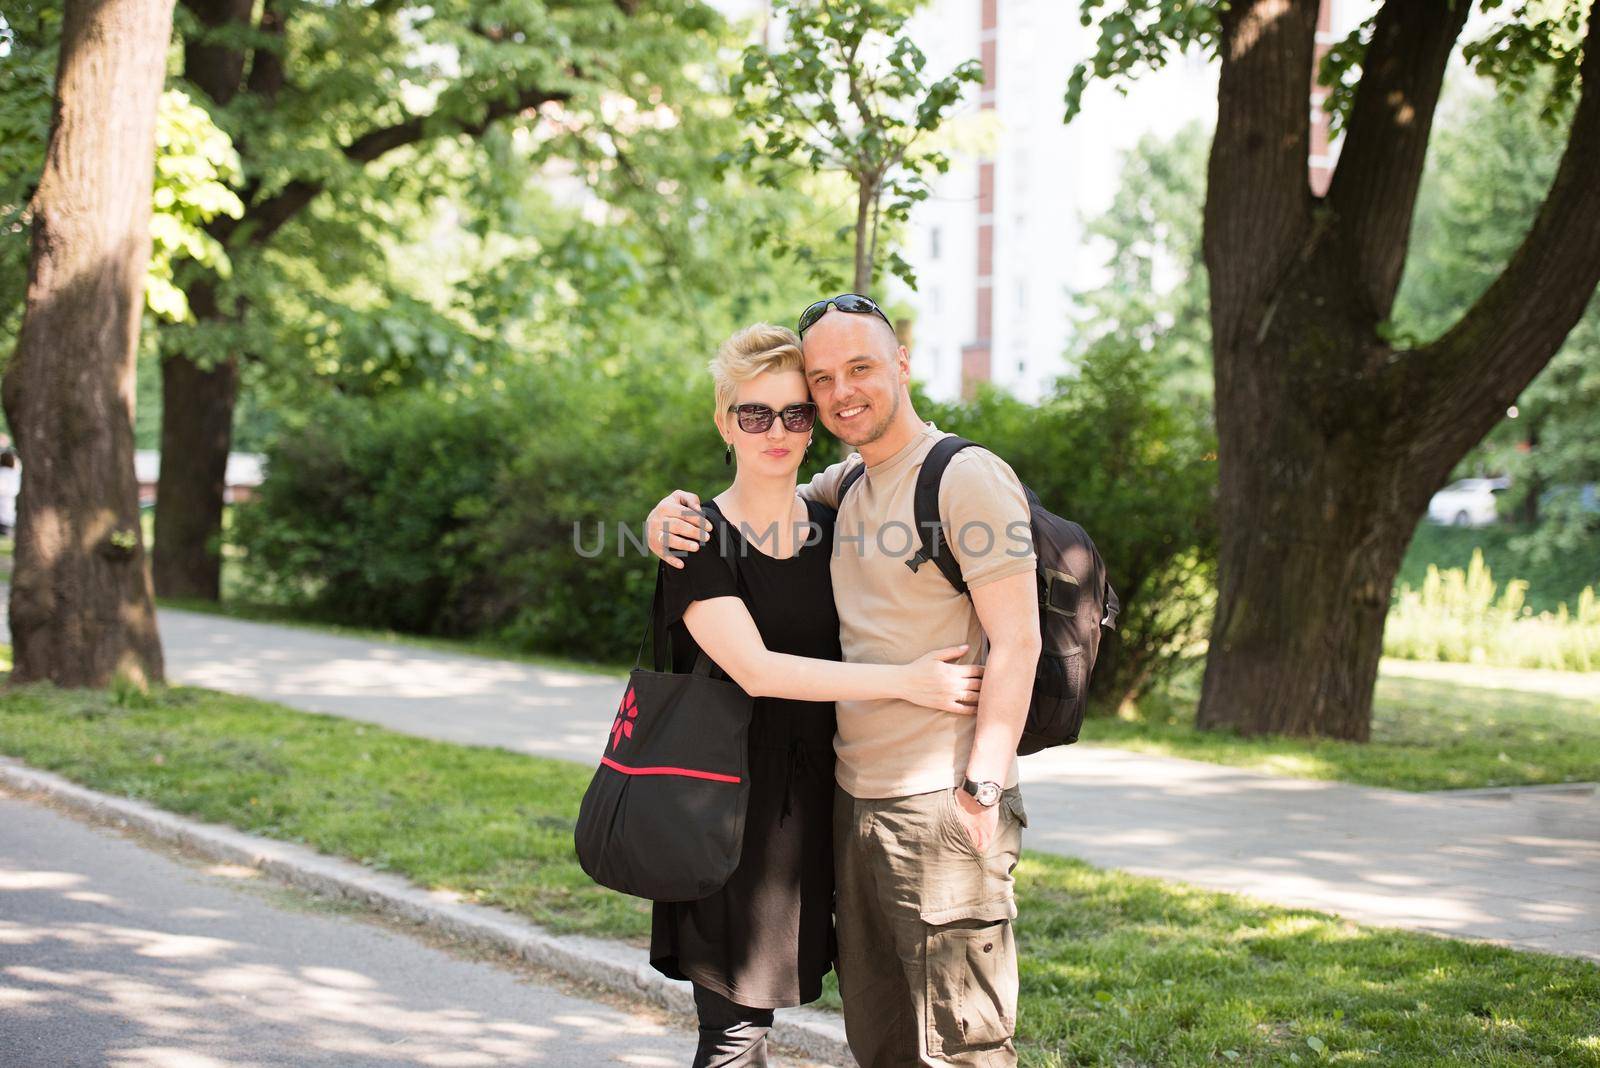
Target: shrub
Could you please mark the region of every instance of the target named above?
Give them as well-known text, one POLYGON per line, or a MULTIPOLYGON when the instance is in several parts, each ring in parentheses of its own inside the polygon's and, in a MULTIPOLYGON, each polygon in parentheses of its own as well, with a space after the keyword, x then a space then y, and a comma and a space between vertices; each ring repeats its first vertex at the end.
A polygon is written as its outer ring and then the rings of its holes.
POLYGON ((466 634, 475 629, 468 593, 478 582, 475 520, 492 493, 510 448, 511 410, 502 401, 442 396, 427 390, 392 394, 381 402, 339 396, 326 400, 278 435, 267 447, 267 477, 255 499, 237 509, 235 539, 244 547, 246 588, 322 619, 432 634, 466 634))
POLYGON ((1481 552, 1475 550, 1468 568, 1442 571, 1431 564, 1420 591, 1405 583, 1388 615, 1384 637, 1384 655, 1407 659, 1582 671, 1600 670, 1600 607, 1593 586, 1582 590, 1574 613, 1561 603, 1554 612, 1534 613, 1525 603, 1527 582, 1512 579, 1500 593, 1481 552))

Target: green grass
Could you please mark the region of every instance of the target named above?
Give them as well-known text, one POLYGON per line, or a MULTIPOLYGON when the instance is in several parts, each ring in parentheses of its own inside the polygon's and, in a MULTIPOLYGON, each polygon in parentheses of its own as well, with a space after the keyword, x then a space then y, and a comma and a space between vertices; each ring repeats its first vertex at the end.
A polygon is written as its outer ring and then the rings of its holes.
POLYGON ((1558 604, 1566 603, 1570 610, 1576 608, 1577 600, 1584 586, 1600 586, 1600 530, 1595 533, 1586 547, 1576 552, 1558 554, 1544 563, 1530 560, 1510 549, 1509 542, 1520 532, 1508 523, 1482 528, 1453 528, 1425 522, 1419 524, 1394 583, 1397 592, 1403 584, 1418 590, 1423 586, 1429 563, 1443 570, 1452 568, 1467 569, 1474 549, 1481 549, 1486 565, 1503 582, 1518 578, 1528 583, 1527 603, 1535 612, 1554 611, 1558 604))
POLYGON ((1198 731, 1193 724, 1199 684, 1198 668, 1180 677, 1164 691, 1141 699, 1136 710, 1126 716, 1090 719, 1081 733, 1085 742, 1249 768, 1303 778, 1333 780, 1405 790, 1433 790, 1600 780, 1600 699, 1584 700, 1470 685, 1471 667, 1462 667, 1459 682, 1380 676, 1376 691, 1371 741, 1364 744, 1325 739, 1247 738, 1228 733, 1198 731))
MULTIPOLYGON (((1600 968, 1584 962, 1356 925, 1331 917, 1029 853, 1018 868, 1022 965, 1021 1046, 1025 1066, 1252 1064, 1600 1066, 1600 968)), ((571 825, 589 773, 584 767, 492 749, 457 746, 190 687, 101 693, 30 686, 0 695, 0 750, 92 787, 358 860, 421 884, 510 909, 553 929, 643 940, 648 930, 647 905, 594 887, 580 871, 571 853, 571 825)))

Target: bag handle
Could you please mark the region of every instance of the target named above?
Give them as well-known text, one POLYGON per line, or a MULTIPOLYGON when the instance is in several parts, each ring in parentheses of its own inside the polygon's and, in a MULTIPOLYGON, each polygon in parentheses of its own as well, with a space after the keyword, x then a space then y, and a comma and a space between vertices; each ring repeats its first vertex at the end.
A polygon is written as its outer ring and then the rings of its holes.
MULTIPOLYGON (((665 618, 664 583, 666 564, 663 559, 658 564, 650 615, 636 655, 634 667, 637 671, 641 666, 646 641, 652 641, 652 670, 659 673, 667 671, 671 665, 670 630, 665 618)), ((709 678, 716 666, 702 649, 697 649, 697 656, 690 673, 709 678)), ((715 503, 708 500, 702 506, 702 510, 717 517, 713 520, 713 535, 722 536, 724 532, 718 528, 719 522, 726 525, 726 518, 715 503)), ((735 553, 722 554, 730 569, 737 590, 740 576, 735 553)))

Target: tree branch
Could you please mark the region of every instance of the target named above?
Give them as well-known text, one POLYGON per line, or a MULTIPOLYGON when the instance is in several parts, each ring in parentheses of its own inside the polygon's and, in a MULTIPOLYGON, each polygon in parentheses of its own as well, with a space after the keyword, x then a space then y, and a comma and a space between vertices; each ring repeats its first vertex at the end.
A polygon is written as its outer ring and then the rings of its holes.
POLYGON ((1218 353, 1237 351, 1266 297, 1300 247, 1310 223, 1311 205, 1307 167, 1310 123, 1307 93, 1311 78, 1317 0, 1240 0, 1218 15, 1221 22, 1221 66, 1216 131, 1209 163, 1203 246, 1214 295, 1212 319, 1218 353))
POLYGON ((1470 0, 1455 0, 1451 11, 1437 0, 1388 0, 1379 12, 1363 64, 1338 165, 1328 191, 1338 255, 1348 258, 1341 271, 1365 294, 1374 323, 1388 319, 1403 271, 1416 198, 1447 61, 1471 8, 1470 0))
MULTIPOLYGON (((422 141, 428 136, 447 134, 466 134, 477 138, 494 122, 501 118, 539 107, 545 103, 570 99, 568 92, 532 88, 521 91, 512 101, 498 100, 489 105, 481 119, 447 126, 439 123, 431 116, 415 116, 402 122, 372 130, 362 135, 343 148, 345 158, 358 165, 368 163, 397 148, 422 141)), ((258 245, 264 242, 308 204, 325 186, 322 180, 295 179, 266 200, 250 205, 240 220, 230 220, 222 239, 241 227, 249 227, 249 241, 258 245)))
POLYGON ((1474 444, 1502 418, 1506 409, 1554 355, 1584 312, 1600 281, 1600 184, 1593 178, 1600 161, 1600 3, 1590 9, 1580 72, 1582 87, 1563 156, 1548 194, 1528 232, 1502 273, 1453 327, 1433 343, 1411 354, 1410 387, 1426 401, 1424 441, 1431 445, 1444 441, 1457 448, 1452 457, 1474 444))

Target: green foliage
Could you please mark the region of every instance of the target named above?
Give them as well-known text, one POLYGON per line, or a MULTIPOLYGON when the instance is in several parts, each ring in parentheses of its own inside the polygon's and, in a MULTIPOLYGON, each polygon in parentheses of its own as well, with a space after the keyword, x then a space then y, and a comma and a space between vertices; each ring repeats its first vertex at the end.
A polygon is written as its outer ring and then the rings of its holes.
POLYGON ((272 98, 246 91, 225 109, 200 96, 242 149, 242 199, 259 206, 292 182, 316 181, 324 190, 265 242, 252 241, 250 217, 228 243, 232 275, 191 263, 179 266, 179 288, 210 280, 226 313, 162 327, 141 367, 140 442, 152 446, 160 419, 159 358, 178 351, 204 365, 233 353, 244 361, 234 446, 252 449, 334 396, 379 398, 428 385, 445 393, 491 389, 519 370, 568 359, 620 362, 708 351, 735 325, 771 315, 788 322, 804 277, 799 269, 749 248, 752 219, 798 229, 805 201, 789 187, 758 188, 742 174, 714 174, 714 159, 738 145, 744 126, 731 116, 726 86, 741 38, 705 5, 672 0, 624 6, 609 2, 572 4, 519 3, 451 21, 438 10, 421 32, 437 49, 415 48, 405 11, 291 4, 284 39, 252 29, 206 30, 180 8, 179 37, 245 44, 284 62, 287 82, 272 98), (595 63, 581 84, 560 71, 549 85, 571 96, 566 102, 471 130, 486 105, 550 68, 530 56, 564 34, 551 20, 575 23, 568 45, 581 41, 595 63), (358 166, 343 149, 359 135, 422 114, 428 137, 358 166))
POLYGON ((1102 345, 1136 346, 1153 354, 1156 385, 1164 394, 1198 412, 1210 413, 1212 391, 1211 348, 1208 283, 1201 240, 1209 133, 1198 124, 1190 124, 1167 141, 1149 134, 1123 156, 1116 192, 1109 210, 1086 226, 1085 234, 1109 243, 1109 276, 1103 286, 1077 295, 1086 313, 1075 325, 1068 352, 1089 352, 1102 345))
POLYGON ((1213 514, 1215 439, 1202 414, 1164 398, 1159 383, 1160 358, 1138 347, 1104 344, 1091 351, 1076 378, 1063 378, 1038 406, 1031 406, 997 390, 985 390, 967 404, 939 404, 919 399, 918 413, 1001 454, 1050 509, 1083 525, 1097 541, 1123 608, 1116 632, 1109 632, 1093 679, 1100 711, 1109 712, 1173 671, 1204 636, 1214 599, 1213 584, 1217 537, 1213 514))
POLYGON ((1600 603, 1592 586, 1580 592, 1574 613, 1561 603, 1554 612, 1534 613, 1525 604, 1527 582, 1512 579, 1500 593, 1480 551, 1475 551, 1467 569, 1442 571, 1430 564, 1421 590, 1403 585, 1385 623, 1384 654, 1407 659, 1484 664, 1500 666, 1579 671, 1600 671, 1600 603))
MULTIPOLYGON (((1480 82, 1449 85, 1448 108, 1434 137, 1415 219, 1413 248, 1393 319, 1398 336, 1426 341, 1447 330, 1495 279, 1524 236, 1542 204, 1565 146, 1565 131, 1552 127, 1526 97, 1491 96, 1480 82)), ((1519 567, 1542 567, 1592 544, 1595 517, 1577 509, 1577 493, 1560 489, 1600 480, 1600 300, 1596 298, 1551 361, 1516 400, 1516 418, 1506 420, 1457 465, 1457 478, 1490 471, 1512 476, 1513 516, 1524 527, 1514 549, 1519 567)), ((1535 72, 1529 92, 1541 92, 1553 77, 1535 72)))
POLYGON ((1084 27, 1097 27, 1096 54, 1073 68, 1065 95, 1065 121, 1070 122, 1083 108, 1083 95, 1092 80, 1103 81, 1125 96, 1128 84, 1139 76, 1163 68, 1173 55, 1180 55, 1192 46, 1213 57, 1220 40, 1219 8, 1226 5, 1220 0, 1080 0, 1080 21, 1084 27))
MULTIPOLYGON (((904 225, 913 206, 929 195, 928 174, 948 170, 949 160, 942 152, 917 145, 939 128, 968 85, 982 82, 981 63, 970 59, 942 78, 928 80, 925 55, 905 33, 905 25, 924 0, 774 0, 769 16, 784 27, 784 46, 772 51, 759 41, 745 49, 741 70, 732 83, 738 117, 751 125, 750 138, 724 161, 744 169, 755 167, 765 183, 789 182, 796 167, 812 173, 839 171, 849 177, 858 207, 855 218, 856 288, 868 292, 876 278, 881 228, 904 225)), ((837 276, 830 253, 809 233, 763 228, 757 239, 810 265, 820 288, 830 288, 837 276)), ((909 264, 897 252, 887 251, 888 270, 914 287, 915 280, 909 264)), ((853 227, 845 225, 832 236, 842 245, 853 227)))
POLYGON ((717 492, 729 478, 709 416, 711 387, 702 365, 728 333, 753 321, 793 322, 806 288, 801 268, 751 245, 748 232, 759 219, 797 228, 808 205, 796 191, 716 169, 715 159, 739 145, 744 127, 731 114, 716 45, 728 39, 707 29, 695 45, 697 65, 676 56, 671 92, 644 108, 661 83, 584 116, 587 134, 547 138, 496 126, 475 142, 444 141, 396 162, 386 181, 409 183, 408 166, 432 168, 437 189, 368 202, 362 219, 331 201, 314 204, 303 223, 284 228, 261 257, 251 305, 272 311, 255 319, 273 332, 259 352, 301 347, 313 373, 273 374, 270 359, 252 369, 256 390, 273 396, 280 418, 266 493, 240 512, 239 536, 257 592, 322 617, 430 634, 476 634, 533 649, 570 651, 586 658, 623 660, 635 649, 652 571, 635 551, 618 558, 617 522, 635 527, 669 484, 717 492), (606 552, 589 560, 573 548, 576 523, 589 545, 603 520, 606 552), (342 247, 326 238, 348 222, 353 240, 367 226, 376 241, 342 247), (328 289, 335 257, 368 265, 328 289))
POLYGON ((220 215, 238 219, 245 208, 232 187, 242 181, 241 160, 227 136, 213 124, 208 113, 180 90, 166 90, 158 104, 152 220, 152 252, 145 285, 146 304, 154 314, 173 322, 191 318, 187 297, 173 282, 175 264, 182 259, 204 267, 225 278, 231 274, 231 264, 221 244, 205 230, 206 223, 220 215))
MULTIPOLYGON (((1200 241, 1208 132, 1193 124, 1168 141, 1146 136, 1125 158, 1112 205, 1086 232, 1110 245, 1108 279, 1101 287, 1078 295, 1087 313, 1075 325, 1069 351, 1082 366, 1079 379, 1061 379, 1052 398, 1037 409, 1052 429, 1037 434, 1028 427, 1029 414, 1018 409, 1015 454, 1055 482, 1074 510, 1062 512, 1100 534, 1111 575, 1125 606, 1117 635, 1109 642, 1095 676, 1103 710, 1113 709, 1174 671, 1182 657, 1193 656, 1208 624, 1215 597, 1213 582, 1217 536, 1212 510, 1215 479, 1208 288, 1200 241)), ((1045 487, 1022 475, 1054 507, 1045 487)))
POLYGON ((1497 22, 1483 38, 1465 44, 1462 55, 1475 72, 1492 80, 1505 98, 1515 100, 1532 90, 1542 96, 1539 118, 1552 127, 1571 113, 1580 92, 1579 64, 1582 56, 1583 19, 1591 0, 1517 0, 1509 6, 1505 0, 1483 0, 1482 8, 1485 12, 1510 7, 1505 20, 1497 22))
POLYGON ((379 624, 424 633, 464 633, 472 562, 478 555, 470 522, 494 488, 495 473, 506 461, 513 426, 509 406, 460 398, 449 402, 432 391, 401 392, 381 406, 345 398, 331 399, 287 428, 268 449, 269 476, 255 499, 235 510, 235 538, 248 549, 248 574, 258 583, 271 582, 281 600, 325 617, 358 624, 379 624))

